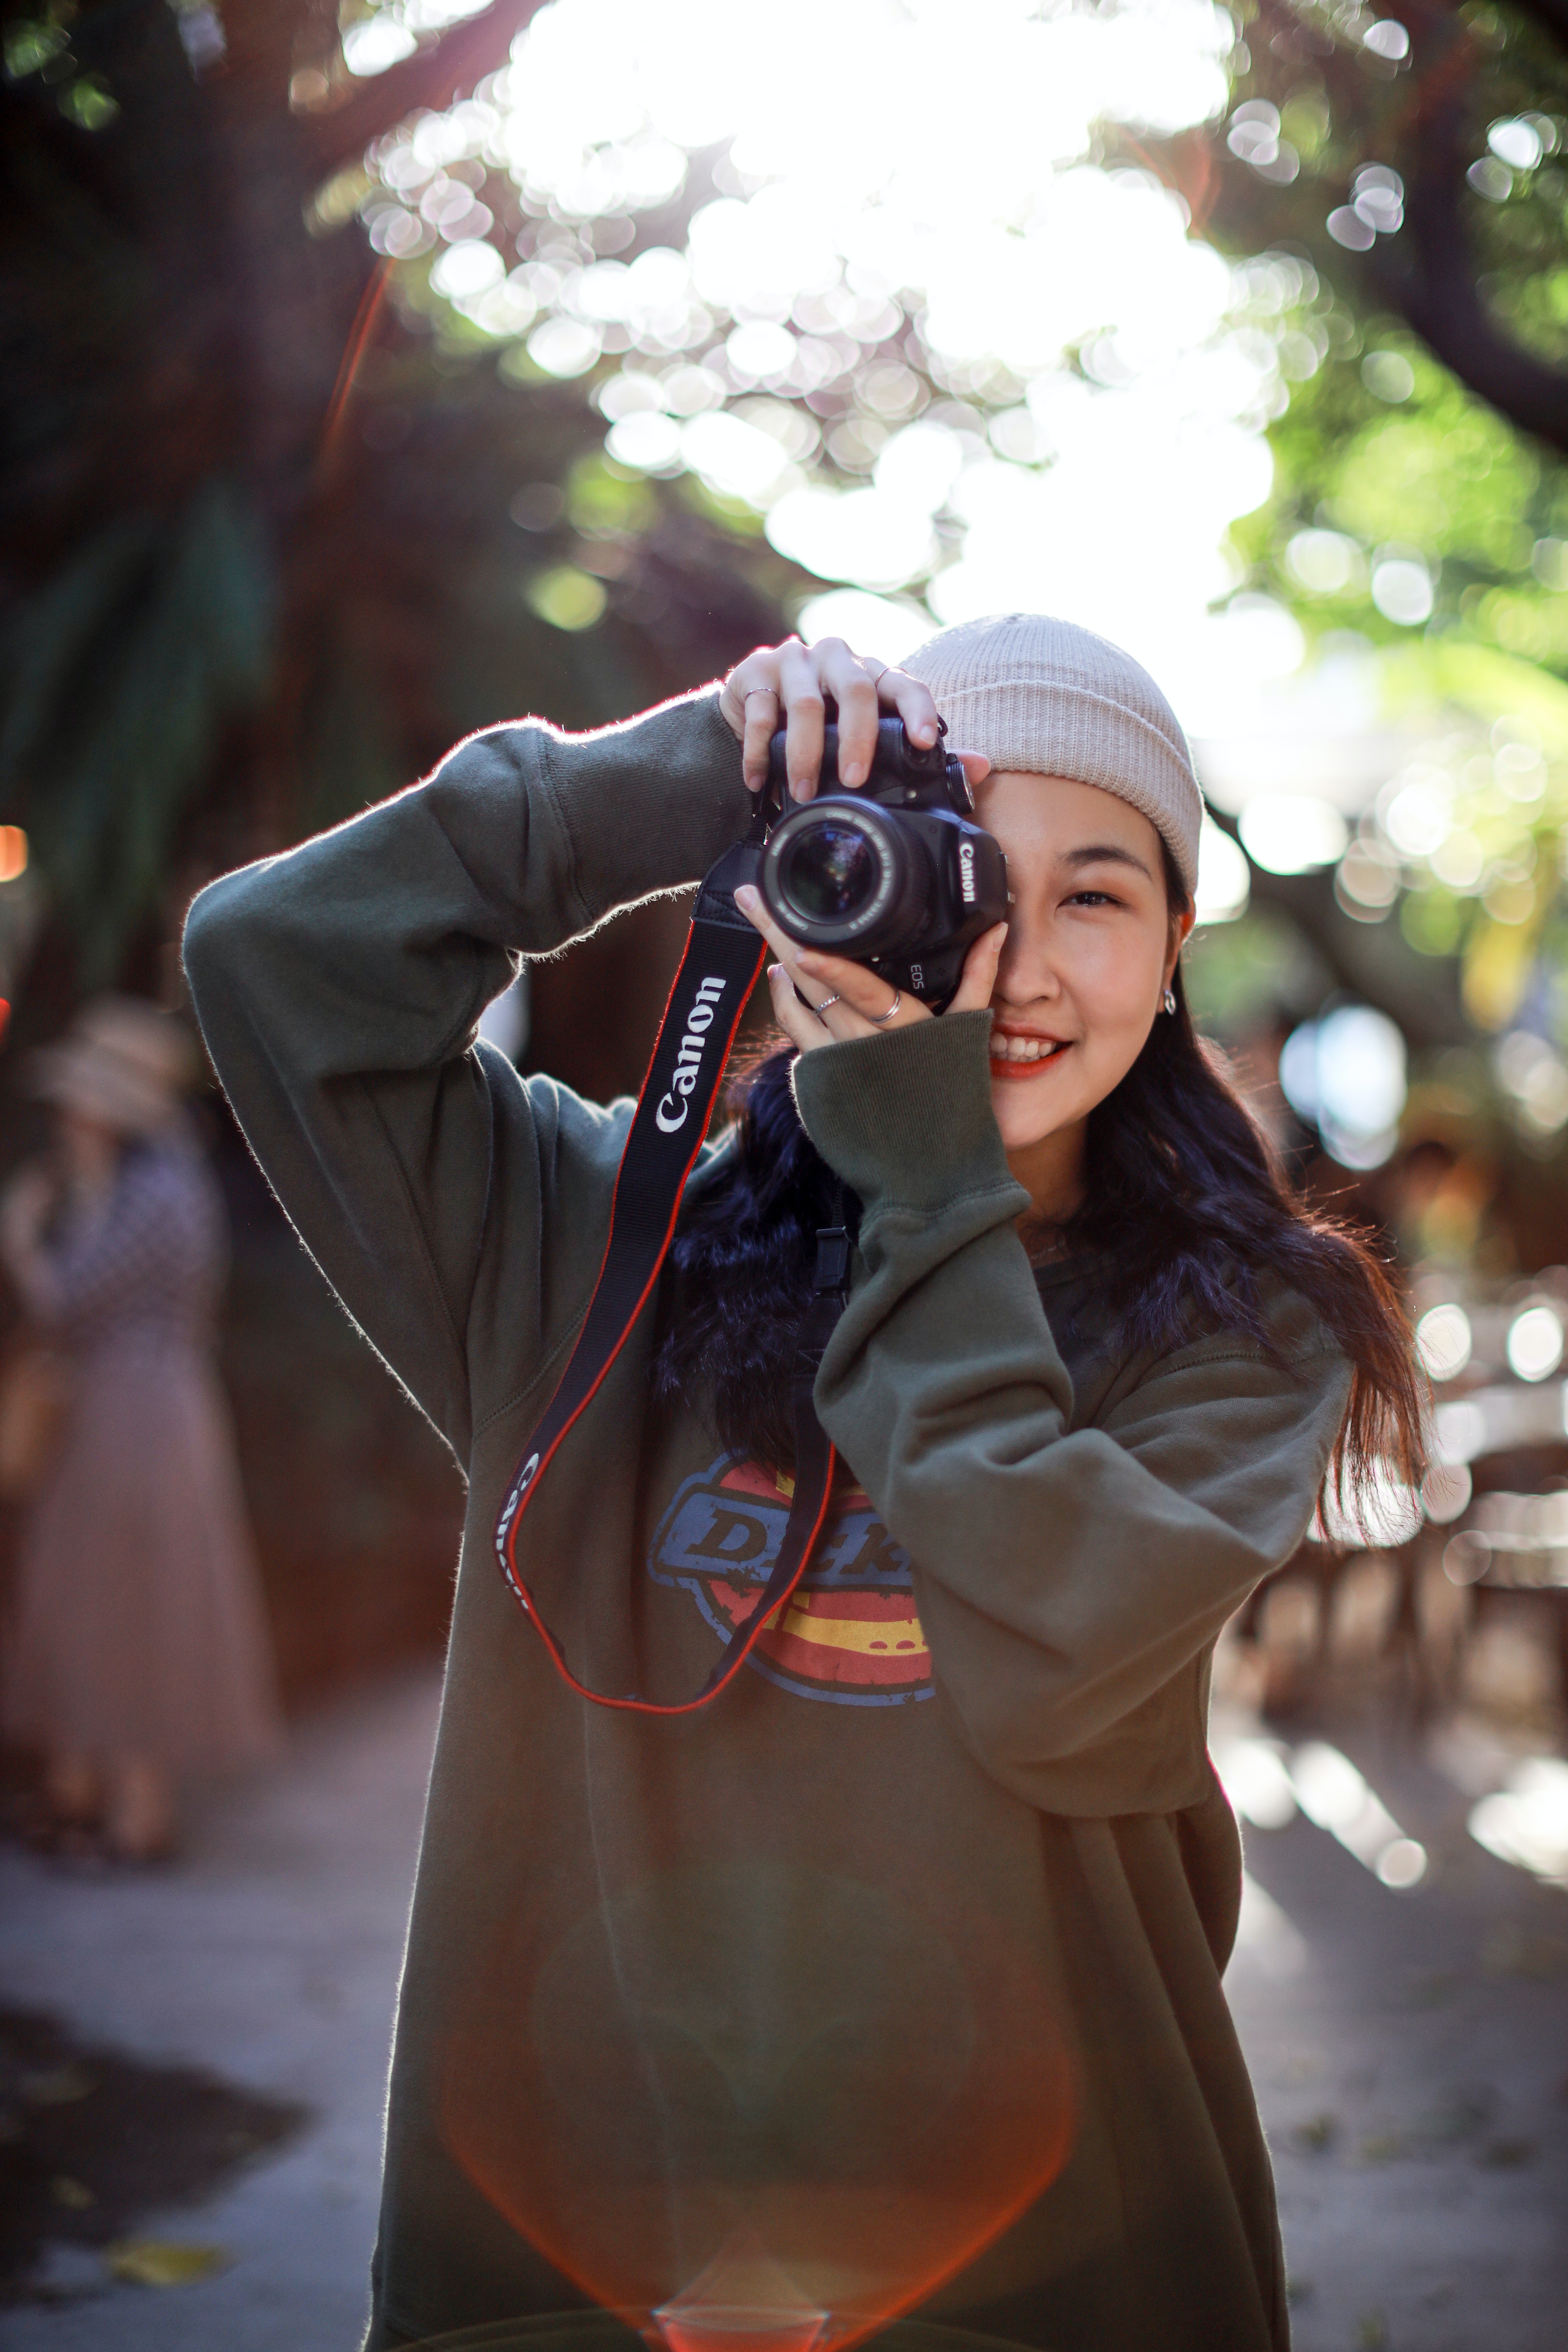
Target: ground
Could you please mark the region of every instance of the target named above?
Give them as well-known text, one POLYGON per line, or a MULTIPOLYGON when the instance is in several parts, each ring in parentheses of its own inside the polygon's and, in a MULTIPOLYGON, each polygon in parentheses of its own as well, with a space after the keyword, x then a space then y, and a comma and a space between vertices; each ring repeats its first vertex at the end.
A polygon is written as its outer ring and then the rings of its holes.
MULTIPOLYGON (((374 2223, 382 2096, 395 1980, 436 1707, 434 1677, 421 1674, 315 1717, 275 1772, 202 1802, 181 1867, 165 1874, 87 1875, 8 1850, 0 1854, 0 2010, 12 2021, 10 2158, 31 2162, 36 2246, 0 2321, 4 2352, 349 2352, 359 2340, 374 2223), (139 2209, 110 2126, 147 2104, 183 2119, 184 2147, 142 2178, 174 2184, 180 2201, 139 2209), (208 2183, 192 2197, 190 2163, 208 2183)), ((1227 1980, 1277 2158, 1298 2352, 1561 2352, 1568 2273, 1568 1894, 1485 1853, 1466 1827, 1478 1797, 1505 1781, 1519 1758, 1462 1725, 1419 1736, 1308 1725, 1268 1743, 1244 1715, 1227 1717, 1220 1738, 1257 1812, 1281 1824, 1247 1831, 1250 1883, 1242 1942, 1227 1980), (1405 1892, 1384 1885, 1373 1865, 1397 1832, 1426 1850, 1426 1874, 1405 1892), (1335 1757, 1352 1759, 1384 1810, 1334 1814, 1335 1757), (1341 1836, 1292 1811, 1292 1786, 1341 1836)))
POLYGON ((395 1988, 437 1707, 437 1683, 428 1672, 321 1715, 297 1733, 288 1763, 244 1786, 212 1795, 193 1815, 185 1861, 176 1871, 130 1875, 79 1875, 6 1849, 0 1856, 0 2004, 60 2020, 85 2046, 114 2049, 153 2068, 195 2067, 267 2102, 307 2109, 310 2120, 272 2158, 243 2159, 201 2203, 135 2216, 136 2242, 213 2250, 226 2266, 184 2285, 153 2288, 108 2275, 104 2257, 79 2234, 92 2210, 62 2206, 60 2236, 34 2272, 33 2298, 0 2312, 0 2345, 11 2352, 353 2352, 362 2336, 377 2200, 383 2099, 395 1988))
POLYGON ((1274 2153, 1298 2352, 1562 2352, 1568 2267, 1568 1897, 1485 1853, 1466 1831, 1471 1798, 1445 1773, 1397 1744, 1342 1733, 1340 1738, 1401 1827, 1428 1850, 1427 1877, 1409 1892, 1392 1891, 1333 1837, 1299 1814, 1287 1827, 1246 1832, 1249 1877, 1243 1939, 1226 1980, 1274 2153))

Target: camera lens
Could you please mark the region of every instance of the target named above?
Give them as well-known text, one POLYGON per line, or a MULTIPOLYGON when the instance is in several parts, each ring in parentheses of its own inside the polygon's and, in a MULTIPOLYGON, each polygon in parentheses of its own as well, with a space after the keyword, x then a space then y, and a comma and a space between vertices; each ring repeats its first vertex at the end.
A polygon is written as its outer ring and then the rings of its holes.
POLYGON ((874 897, 881 878, 882 862, 876 845, 858 826, 828 819, 803 829, 791 844, 782 862, 778 880, 782 896, 802 919, 819 923, 851 922, 874 897))

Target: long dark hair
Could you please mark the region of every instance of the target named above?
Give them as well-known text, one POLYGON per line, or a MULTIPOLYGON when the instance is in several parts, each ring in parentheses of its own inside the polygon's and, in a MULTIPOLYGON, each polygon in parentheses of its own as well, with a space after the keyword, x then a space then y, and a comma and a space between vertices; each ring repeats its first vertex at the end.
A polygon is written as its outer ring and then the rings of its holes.
MULTIPOLYGON (((1352 1364, 1352 1386, 1330 1470, 1340 1501, 1354 1511, 1382 1464, 1413 1485, 1420 1475, 1422 1402, 1406 1318, 1386 1270, 1362 1232, 1309 1203, 1288 1177, 1279 1155, 1228 1080, 1221 1055, 1194 1030, 1177 969, 1175 1015, 1157 1018, 1137 1062, 1087 1121, 1084 1204, 1058 1236, 1064 1250, 1106 1253, 1096 1280, 1119 1343, 1128 1353, 1171 1350, 1209 1329, 1240 1330, 1276 1358, 1258 1280, 1270 1275, 1309 1302, 1352 1364)), ((814 1234, 830 1216, 835 1181, 799 1123, 788 1078, 795 1049, 783 1045, 742 1072, 732 1093, 737 1115, 728 1153, 684 1213, 671 1253, 654 1371, 658 1394, 703 1411, 728 1449, 781 1467, 794 1461, 789 1382, 795 1328, 808 1301, 814 1234)), ((1173 910, 1187 902, 1167 852, 1167 889, 1173 910)))

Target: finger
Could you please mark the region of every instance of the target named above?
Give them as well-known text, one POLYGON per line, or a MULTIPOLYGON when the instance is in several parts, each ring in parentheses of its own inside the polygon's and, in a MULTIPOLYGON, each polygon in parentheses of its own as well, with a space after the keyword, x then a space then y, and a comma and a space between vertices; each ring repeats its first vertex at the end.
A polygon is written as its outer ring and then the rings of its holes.
POLYGON ((880 707, 876 680, 880 672, 878 663, 868 665, 840 639, 826 639, 814 647, 825 689, 837 704, 838 726, 838 774, 841 784, 852 790, 863 783, 870 770, 876 749, 880 707))
POLYGON ((794 982, 783 963, 770 965, 767 977, 774 1018, 794 1045, 803 1052, 835 1040, 824 1021, 801 1002, 794 982))
POLYGON ((791 640, 779 649, 779 673, 782 702, 786 726, 786 766, 791 797, 802 803, 814 796, 820 770, 826 719, 824 694, 814 659, 799 639, 791 640))
POLYGON ((755 793, 766 782, 767 748, 779 719, 777 649, 759 646, 730 673, 721 691, 720 712, 742 744, 742 778, 748 789, 755 793))
POLYGON ((767 784, 771 742, 778 724, 780 706, 778 691, 772 684, 759 684, 749 688, 744 698, 744 722, 742 739, 742 776, 748 791, 758 793, 767 784))
POLYGON ((773 948, 794 991, 796 987, 808 1004, 816 1005, 837 992, 837 985, 822 984, 807 977, 802 970, 804 950, 777 926, 753 886, 743 886, 733 894, 737 907, 773 948))
POLYGON ((952 1012, 987 1009, 994 993, 1000 957, 1007 936, 1008 925, 1004 921, 994 926, 974 941, 967 954, 959 987, 948 1010, 952 1012))
POLYGON ((878 681, 878 693, 883 707, 892 709, 902 719, 910 740, 926 749, 936 742, 939 736, 937 707, 927 687, 898 668, 889 668, 878 681))
POLYGON ((726 679, 721 691, 719 705, 720 714, 738 738, 743 736, 744 725, 743 698, 740 695, 733 677, 726 679))
POLYGON ((992 764, 987 756, 977 751, 961 751, 951 754, 962 761, 968 782, 972 788, 991 773, 992 764))
POLYGON ((720 696, 720 712, 738 738, 744 732, 744 696, 752 686, 773 683, 772 648, 759 647, 732 668, 724 680, 720 696))
POLYGON ((826 1017, 837 1036, 861 1035, 904 1027, 931 1018, 930 1011, 915 995, 862 964, 814 950, 802 950, 795 959, 800 982, 808 999, 823 1003, 831 993, 841 1000, 826 1017))
POLYGON ((778 929, 754 887, 744 885, 734 893, 736 905, 775 950, 780 961, 770 969, 770 985, 778 1007, 780 984, 784 985, 789 1004, 800 1003, 816 1022, 818 1034, 795 1039, 804 1045, 867 1033, 869 1025, 854 1008, 863 1000, 870 1012, 884 1012, 889 1000, 889 989, 863 967, 837 957, 814 955, 778 929))
POLYGON ((734 891, 734 904, 791 970, 801 951, 797 943, 790 940, 778 927, 766 908, 759 891, 753 886, 744 885, 734 891))

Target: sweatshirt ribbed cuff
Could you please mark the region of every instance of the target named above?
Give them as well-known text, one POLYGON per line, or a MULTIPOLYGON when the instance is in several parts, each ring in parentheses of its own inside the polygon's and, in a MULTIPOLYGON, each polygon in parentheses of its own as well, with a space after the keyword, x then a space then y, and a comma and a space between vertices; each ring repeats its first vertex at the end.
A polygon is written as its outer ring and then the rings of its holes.
POLYGON ((859 1195, 868 1214, 900 1205, 931 1214, 962 1195, 1009 1187, 1017 1194, 1016 1213, 1027 1206, 1028 1193, 1010 1175, 991 1099, 988 1044, 992 1015, 972 1011, 921 1022, 875 1037, 846 1041, 800 1055, 794 1067, 795 1097, 808 1136, 834 1171, 859 1195))

